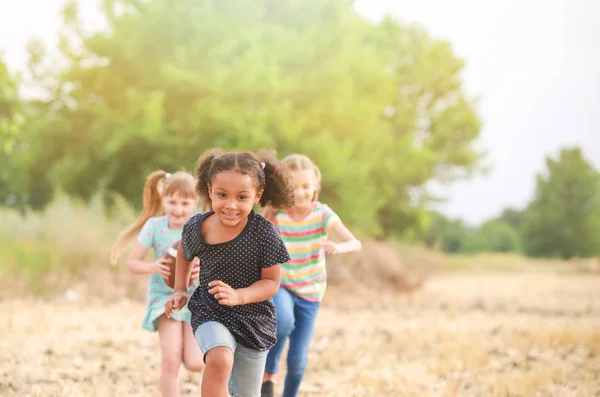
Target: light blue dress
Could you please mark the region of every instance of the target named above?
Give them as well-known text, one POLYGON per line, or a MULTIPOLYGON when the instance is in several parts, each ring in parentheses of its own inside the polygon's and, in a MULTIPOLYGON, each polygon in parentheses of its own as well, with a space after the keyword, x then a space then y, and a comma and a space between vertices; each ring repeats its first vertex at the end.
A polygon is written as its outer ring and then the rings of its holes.
MULTIPOLYGON (((176 230, 169 229, 168 224, 168 219, 166 215, 163 216, 150 218, 143 227, 137 240, 149 249, 153 249, 154 253, 154 260, 157 260, 165 254, 167 249, 181 239, 182 229, 176 230)), ((158 319, 165 311, 164 307, 167 300, 175 292, 166 283, 163 277, 157 274, 151 274, 148 285, 147 298, 147 312, 142 325, 147 330, 153 332, 157 331, 158 319)), ((191 318, 191 314, 186 304, 181 310, 173 312, 171 318, 175 320, 190 323, 191 318)), ((198 284, 189 287, 188 292, 191 295, 198 284)))

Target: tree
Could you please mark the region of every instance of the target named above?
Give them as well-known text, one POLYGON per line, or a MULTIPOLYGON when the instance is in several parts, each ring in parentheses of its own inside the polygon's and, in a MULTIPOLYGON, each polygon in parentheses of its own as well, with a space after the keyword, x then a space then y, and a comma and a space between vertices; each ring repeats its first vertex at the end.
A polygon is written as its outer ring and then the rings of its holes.
POLYGON ((516 229, 520 230, 524 214, 525 211, 512 208, 505 208, 500 215, 497 220, 504 222, 510 225, 516 229))
POLYGON ((547 172, 537 176, 537 185, 535 197, 526 209, 523 222, 523 236, 526 253, 535 256, 570 258, 576 256, 588 256, 600 253, 600 174, 586 160, 579 148, 563 148, 557 160, 548 157, 546 160, 547 172))
POLYGON ((379 160, 373 176, 381 188, 389 192, 388 198, 378 211, 379 220, 386 234, 401 233, 407 219, 416 219, 414 207, 421 208, 432 199, 424 186, 427 181, 435 179, 445 184, 468 175, 474 170, 482 156, 472 148, 472 143, 479 135, 480 123, 471 103, 464 94, 460 74, 464 66, 464 62, 454 56, 449 42, 432 39, 423 29, 416 26, 404 27, 388 16, 378 27, 373 41, 392 80, 393 92, 385 109, 387 124, 380 134, 372 134, 372 140, 380 145, 379 149, 368 147, 370 151, 375 151, 379 160))
MULTIPOLYGON (((53 143, 50 137, 45 134, 49 126, 56 122, 51 116, 49 109, 52 104, 39 101, 24 102, 19 97, 19 88, 20 76, 9 73, 5 63, 0 58, 0 205, 7 205, 19 208, 22 212, 29 208, 40 209, 51 199, 54 188, 49 178, 48 171, 59 156, 52 149, 60 146, 53 143)), ((33 41, 34 46, 30 50, 40 49, 33 41)))
POLYGON ((422 236, 422 240, 429 248, 438 247, 448 253, 453 253, 466 252, 470 253, 481 252, 519 252, 521 245, 519 231, 507 222, 499 220, 490 220, 475 228, 464 225, 463 222, 457 219, 449 219, 441 214, 434 212, 429 214, 430 218, 429 226, 422 236))
POLYGON ((508 223, 500 220, 490 220, 481 225, 480 227, 470 232, 468 236, 465 240, 464 249, 465 252, 516 252, 520 251, 521 242, 518 230, 508 223))
MULTIPOLYGON (((348 223, 376 235, 400 234, 421 224, 423 208, 430 199, 424 185, 431 179, 450 181, 474 171, 480 157, 472 147, 481 126, 470 101, 463 92, 460 74, 464 62, 454 56, 450 43, 433 39, 419 27, 406 27, 387 17, 379 26, 368 23, 353 11, 350 2, 330 0, 242 0, 217 2, 205 0, 148 0, 103 0, 101 10, 109 28, 91 35, 83 34, 76 1, 69 2, 63 11, 65 23, 60 48, 69 66, 58 74, 46 70, 50 100, 41 119, 47 120, 42 134, 33 123, 31 136, 44 146, 43 158, 35 162, 44 164, 51 181, 72 195, 87 198, 102 190, 108 197, 118 193, 139 206, 141 187, 146 174, 155 169, 191 169, 200 153, 211 147, 254 149, 265 146, 275 148, 281 157, 294 152, 306 153, 321 167, 324 177, 322 196, 348 223)), ((32 66, 40 70, 41 61, 32 66)))
POLYGON ((16 140, 17 140, 18 130, 17 120, 19 103, 18 100, 18 89, 17 80, 14 76, 10 74, 8 69, 2 58, 0 52, 0 154, 7 155, 13 151, 16 140))
POLYGON ((469 231, 467 227, 459 220, 450 219, 439 213, 430 213, 431 219, 430 225, 424 235, 423 239, 426 245, 431 248, 438 247, 443 251, 447 253, 454 253, 461 252, 465 249, 465 244, 469 231))
POLYGON ((21 110, 21 105, 18 98, 18 82, 17 77, 11 74, 0 56, 0 203, 5 203, 11 205, 19 205, 18 196, 13 193, 18 190, 19 182, 18 174, 15 165, 15 158, 18 153, 17 145, 19 141, 21 110))

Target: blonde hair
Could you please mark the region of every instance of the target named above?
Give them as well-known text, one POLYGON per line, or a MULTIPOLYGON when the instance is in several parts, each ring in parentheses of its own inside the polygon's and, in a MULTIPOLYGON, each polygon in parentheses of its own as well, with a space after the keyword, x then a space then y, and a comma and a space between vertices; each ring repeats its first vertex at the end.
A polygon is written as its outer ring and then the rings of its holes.
POLYGON ((196 180, 191 174, 181 171, 175 173, 171 175, 161 169, 150 174, 146 180, 143 192, 143 208, 141 213, 135 221, 124 229, 119 236, 111 251, 110 260, 113 265, 116 263, 124 248, 128 244, 130 240, 138 235, 146 222, 152 217, 164 215, 164 210, 162 204, 163 197, 175 195, 176 193, 184 197, 197 199, 196 186, 196 180))
POLYGON ((314 171, 317 184, 315 188, 315 193, 312 200, 317 202, 321 188, 321 174, 320 170, 306 155, 300 154, 292 154, 281 160, 287 167, 290 171, 312 170, 314 171))
MULTIPOLYGON (((313 202, 318 200, 321 187, 321 174, 320 170, 308 156, 301 154, 291 154, 281 160, 288 170, 292 171, 313 170, 315 175, 316 184, 315 188, 315 192, 312 199, 313 202)), ((280 209, 270 206, 262 213, 267 219, 272 220, 280 209)))

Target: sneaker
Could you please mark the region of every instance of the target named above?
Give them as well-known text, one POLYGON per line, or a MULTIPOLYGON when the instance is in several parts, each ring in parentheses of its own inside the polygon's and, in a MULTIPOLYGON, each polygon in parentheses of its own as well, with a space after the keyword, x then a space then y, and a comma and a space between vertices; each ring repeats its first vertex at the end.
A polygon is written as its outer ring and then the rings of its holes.
POLYGON ((274 395, 274 385, 272 381, 267 381, 262 383, 261 392, 261 397, 273 397, 274 395))

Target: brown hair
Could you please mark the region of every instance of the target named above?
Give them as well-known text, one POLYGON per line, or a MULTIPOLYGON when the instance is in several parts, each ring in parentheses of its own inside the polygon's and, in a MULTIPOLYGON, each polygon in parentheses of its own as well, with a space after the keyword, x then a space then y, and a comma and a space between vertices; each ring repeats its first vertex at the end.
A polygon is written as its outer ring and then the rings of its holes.
POLYGON ((162 197, 171 196, 177 193, 182 196, 188 198, 197 198, 195 187, 196 182, 193 176, 186 172, 180 171, 171 175, 161 169, 150 174, 147 178, 143 192, 143 208, 141 213, 136 220, 122 231, 119 236, 111 251, 110 259, 112 264, 116 263, 123 249, 131 239, 138 235, 146 222, 152 217, 163 215, 164 211, 162 204, 162 197))
POLYGON ((289 181, 289 174, 284 164, 276 158, 274 152, 262 149, 255 154, 250 152, 225 152, 220 149, 214 149, 205 153, 199 158, 196 173, 198 179, 197 188, 199 194, 207 203, 211 202, 208 192, 208 187, 216 174, 223 171, 234 171, 251 177, 259 191, 264 190, 259 202, 260 206, 264 207, 268 205, 281 206, 288 206, 293 205, 293 189, 289 181))

